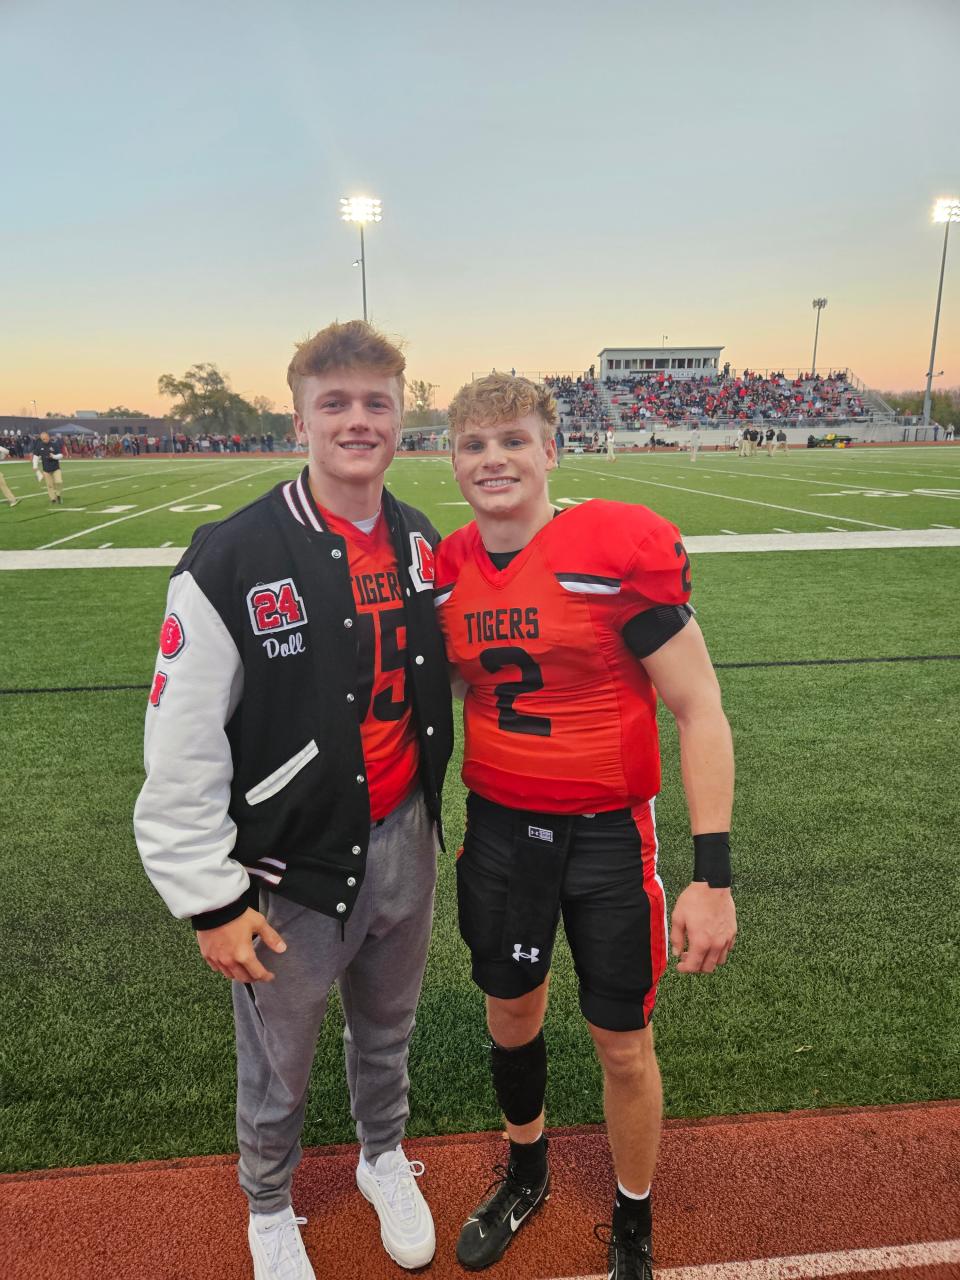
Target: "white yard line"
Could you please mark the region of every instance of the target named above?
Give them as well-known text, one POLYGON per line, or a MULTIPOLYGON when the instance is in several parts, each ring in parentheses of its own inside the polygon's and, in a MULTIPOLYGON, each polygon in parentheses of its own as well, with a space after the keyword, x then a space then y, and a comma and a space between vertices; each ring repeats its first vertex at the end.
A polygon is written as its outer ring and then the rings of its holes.
POLYGON ((85 537, 101 530, 129 520, 135 519, 183 502, 189 502, 197 497, 239 483, 258 473, 253 472, 202 490, 191 492, 154 507, 122 516, 91 528, 85 529, 43 545, 39 550, 47 550, 80 537, 85 537))
POLYGON ((960 472, 947 472, 937 469, 915 470, 908 470, 904 468, 886 469, 880 467, 876 468, 869 468, 865 466, 856 467, 852 466, 837 474, 843 475, 850 474, 862 474, 900 476, 916 476, 921 478, 940 477, 955 481, 960 480, 960 472))
MULTIPOLYGON (((822 513, 736 496, 690 488, 621 474, 620 478, 626 481, 694 494, 698 496, 705 496, 799 514, 802 514, 823 520, 840 519, 845 522, 877 529, 895 530, 899 527, 841 516, 834 513, 822 513)), ((610 473, 591 471, 593 475, 606 475, 610 473)))
MULTIPOLYGON (((105 485, 135 478, 135 472, 120 476, 115 476, 107 480, 92 481, 80 484, 69 484, 65 486, 67 492, 71 494, 77 490, 105 485)), ((40 492, 27 494, 19 498, 19 503, 35 498, 47 498, 45 487, 40 492)), ((176 468, 166 468, 167 473, 176 468)), ((158 470, 152 474, 162 474, 158 470)))
MULTIPOLYGON (((779 471, 769 473, 753 471, 730 471, 709 467, 702 467, 697 474, 709 474, 720 475, 726 478, 758 479, 762 481, 783 481, 836 488, 836 479, 818 480, 785 474, 779 471)), ((830 473, 839 476, 844 480, 846 488, 863 490, 869 492, 886 487, 878 484, 869 485, 856 482, 846 482, 846 473, 830 473)), ((859 469, 852 474, 921 475, 915 472, 873 472, 859 469)), ((660 469, 666 470, 670 464, 655 464, 660 469)), ((960 485, 960 475, 945 478, 956 480, 960 485)), ((933 476, 944 474, 931 472, 933 476)))
MULTIPOLYGON (((785 552, 960 547, 960 530, 927 529, 923 530, 816 532, 804 533, 738 534, 691 536, 684 539, 686 550, 692 554, 785 552)), ((0 570, 141 568, 146 567, 175 567, 187 548, 164 546, 139 548, 81 549, 0 551, 0 570)))
MULTIPOLYGON (((819 1277, 860 1274, 874 1272, 899 1272, 923 1267, 940 1266, 960 1262, 960 1240, 944 1240, 873 1248, 844 1250, 764 1259, 736 1261, 657 1269, 657 1280, 814 1280, 819 1277)), ((604 1272, 589 1276, 564 1277, 559 1280, 608 1280, 604 1272)))

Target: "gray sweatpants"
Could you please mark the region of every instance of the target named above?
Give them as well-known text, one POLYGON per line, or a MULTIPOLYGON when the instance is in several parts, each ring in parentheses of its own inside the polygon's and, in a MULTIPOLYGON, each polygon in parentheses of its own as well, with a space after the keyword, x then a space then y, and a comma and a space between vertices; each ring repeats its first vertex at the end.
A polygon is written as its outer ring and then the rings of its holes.
POLYGON ((258 959, 276 975, 273 983, 233 984, 238 1070, 237 1132, 240 1152, 239 1179, 253 1212, 270 1213, 289 1206, 292 1174, 298 1163, 310 1072, 331 984, 338 983, 346 1021, 344 1043, 351 1110, 366 1159, 371 1160, 400 1143, 409 1113, 407 1059, 431 931, 437 848, 436 832, 419 790, 371 832, 364 882, 342 938, 340 922, 262 889, 260 909, 288 945, 281 956, 257 942, 258 959))

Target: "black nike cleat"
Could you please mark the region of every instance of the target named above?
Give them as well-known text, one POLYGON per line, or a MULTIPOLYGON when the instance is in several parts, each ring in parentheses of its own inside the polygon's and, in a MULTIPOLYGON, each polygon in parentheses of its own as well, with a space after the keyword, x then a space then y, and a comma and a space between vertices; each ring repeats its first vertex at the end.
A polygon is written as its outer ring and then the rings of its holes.
POLYGON ((608 1246, 608 1280, 654 1280, 651 1235, 642 1236, 635 1230, 616 1232, 607 1223, 594 1227, 594 1234, 599 1241, 608 1246), (610 1231, 609 1239, 602 1236, 601 1231, 610 1231))
POLYGON ((457 1243, 456 1256, 462 1266, 471 1270, 481 1270, 495 1263, 501 1258, 520 1227, 540 1208, 550 1195, 550 1180, 548 1168, 534 1185, 529 1186, 515 1164, 511 1162, 508 1166, 498 1165, 493 1170, 498 1176, 486 1191, 496 1188, 493 1195, 479 1206, 463 1226, 457 1243))

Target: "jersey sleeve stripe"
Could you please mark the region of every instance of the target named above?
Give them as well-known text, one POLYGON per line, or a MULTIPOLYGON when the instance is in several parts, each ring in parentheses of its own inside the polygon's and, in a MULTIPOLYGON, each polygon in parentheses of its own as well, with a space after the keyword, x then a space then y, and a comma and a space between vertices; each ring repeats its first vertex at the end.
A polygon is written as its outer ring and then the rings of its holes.
POLYGON ((622 584, 620 579, 609 578, 596 575, 580 574, 557 573, 556 577, 561 586, 568 591, 576 593, 591 594, 614 595, 619 594, 622 584))

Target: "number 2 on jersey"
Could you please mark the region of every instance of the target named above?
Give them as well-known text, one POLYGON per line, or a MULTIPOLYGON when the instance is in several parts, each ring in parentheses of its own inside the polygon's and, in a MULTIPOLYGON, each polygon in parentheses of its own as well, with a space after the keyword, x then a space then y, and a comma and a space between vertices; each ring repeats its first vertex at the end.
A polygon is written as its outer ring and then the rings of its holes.
POLYGON ((540 667, 524 649, 515 646, 487 648, 479 653, 479 659, 485 670, 494 675, 506 667, 517 667, 520 673, 520 679, 497 684, 494 690, 499 711, 498 720, 499 727, 506 732, 546 737, 551 735, 551 720, 547 717, 526 714, 517 711, 514 706, 515 699, 522 694, 540 691, 544 686, 540 667))

